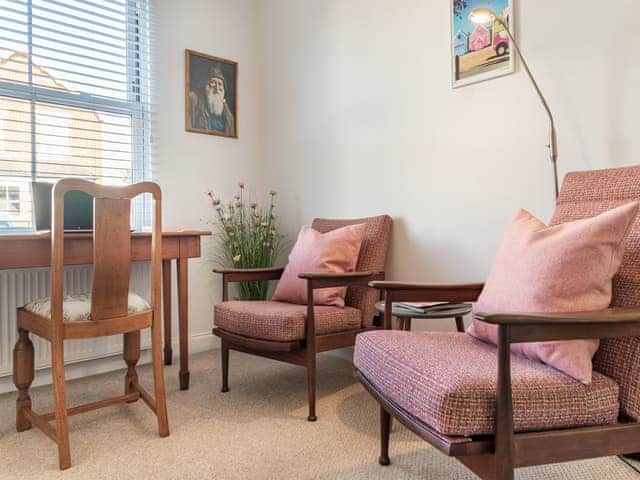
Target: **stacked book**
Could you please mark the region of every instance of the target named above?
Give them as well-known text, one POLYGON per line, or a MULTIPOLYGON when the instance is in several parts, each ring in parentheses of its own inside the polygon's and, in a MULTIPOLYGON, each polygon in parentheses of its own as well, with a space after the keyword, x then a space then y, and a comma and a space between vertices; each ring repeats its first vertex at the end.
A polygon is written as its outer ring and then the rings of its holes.
POLYGON ((468 307, 469 303, 439 302, 394 302, 392 307, 396 310, 405 310, 409 312, 418 314, 435 313, 449 310, 453 310, 468 307))

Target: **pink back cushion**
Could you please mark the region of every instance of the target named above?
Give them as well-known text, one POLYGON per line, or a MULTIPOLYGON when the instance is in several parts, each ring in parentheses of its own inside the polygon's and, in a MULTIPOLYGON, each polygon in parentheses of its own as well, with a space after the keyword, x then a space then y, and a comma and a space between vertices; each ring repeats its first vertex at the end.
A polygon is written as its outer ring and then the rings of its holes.
MULTIPOLYGON (((640 166, 626 167, 568 173, 565 177, 551 225, 594 216, 628 202, 640 198, 640 166)), ((620 386, 620 403, 621 413, 635 420, 640 420, 640 337, 617 338, 603 339, 593 361, 594 369, 615 380, 620 386)), ((640 214, 632 226, 621 265, 613 280, 612 307, 640 307, 640 214)))
MULTIPOLYGON (((508 228, 484 288, 474 307, 475 312, 495 313, 500 312, 573 312, 603 309, 609 306, 612 293, 612 279, 621 263, 628 233, 638 210, 639 202, 632 202, 594 217, 548 227, 528 212, 520 210, 508 228)), ((550 365, 584 383, 589 384, 592 378, 592 359, 599 346, 599 340, 574 340, 512 344, 512 351, 550 365)), ((497 344, 497 327, 474 319, 468 331, 472 336, 497 344)))
MULTIPOLYGON (((376 272, 383 272, 385 268, 385 263, 390 241, 392 226, 392 218, 386 214, 378 216, 353 219, 338 219, 316 218, 312 224, 312 228, 320 232, 325 233, 345 226, 366 223, 367 229, 362 243, 356 271, 361 272, 367 271, 376 272)), ((380 298, 379 290, 365 286, 350 286, 345 297, 345 305, 359 309, 362 314, 362 322, 364 328, 372 325, 376 311, 375 304, 380 298)))
MULTIPOLYGON (((363 239, 367 228, 367 224, 357 224, 330 231, 326 233, 321 233, 309 227, 302 227, 292 251, 289 256, 289 261, 277 286, 273 296, 273 300, 298 304, 307 304, 307 281, 297 277, 301 273, 314 273, 323 272, 342 273, 355 271, 363 239)), ((344 299, 346 292, 346 287, 333 287, 314 290, 314 305, 329 305, 344 307, 344 299)))

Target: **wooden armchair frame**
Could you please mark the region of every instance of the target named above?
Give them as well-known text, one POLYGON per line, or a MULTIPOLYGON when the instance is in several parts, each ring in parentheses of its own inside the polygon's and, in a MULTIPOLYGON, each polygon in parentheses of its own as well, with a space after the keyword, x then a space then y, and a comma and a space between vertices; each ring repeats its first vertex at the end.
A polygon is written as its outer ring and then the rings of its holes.
MULTIPOLYGON (((380 404, 381 444, 380 465, 389 465, 389 444, 391 417, 395 418, 409 429, 446 455, 454 457, 481 478, 487 480, 514 480, 514 468, 614 455, 629 454, 640 451, 640 422, 621 417, 616 424, 519 433, 514 432, 511 378, 511 344, 520 342, 640 336, 640 308, 612 308, 599 311, 571 313, 522 315, 514 313, 489 314, 476 314, 477 319, 498 326, 498 367, 495 435, 467 437, 453 437, 441 434, 387 398, 360 371, 355 373, 364 386, 380 404)), ((373 282, 369 285, 383 291, 389 309, 392 301, 475 301, 482 290, 482 284, 452 285, 435 285, 392 282, 373 282)))
MULTIPOLYGON (((309 409, 308 420, 313 422, 317 419, 315 406, 316 400, 316 354, 326 351, 355 345, 356 334, 376 328, 372 327, 354 329, 323 335, 316 335, 314 316, 313 293, 315 289, 340 286, 367 286, 370 282, 384 278, 384 272, 352 272, 343 274, 325 273, 303 273, 298 276, 307 281, 307 313, 305 323, 305 339, 285 342, 256 339, 234 334, 219 328, 214 328, 213 333, 221 339, 222 368, 222 392, 228 392, 229 350, 235 350, 305 367, 307 371, 308 397, 309 409)), ((222 302, 229 300, 228 283, 246 281, 280 280, 284 268, 266 268, 264 269, 215 269, 214 272, 222 274, 222 302)))

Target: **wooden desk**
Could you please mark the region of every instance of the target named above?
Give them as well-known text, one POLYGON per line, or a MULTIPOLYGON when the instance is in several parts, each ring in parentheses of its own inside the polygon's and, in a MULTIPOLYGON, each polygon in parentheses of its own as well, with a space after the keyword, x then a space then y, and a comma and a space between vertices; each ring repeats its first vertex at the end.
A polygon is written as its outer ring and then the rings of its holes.
MULTIPOLYGON (((179 377, 180 387, 183 391, 189 388, 188 342, 188 259, 201 257, 201 237, 212 234, 207 231, 163 231, 163 262, 162 266, 163 280, 164 346, 165 364, 171 364, 173 356, 171 338, 171 262, 176 259, 177 273, 178 307, 180 354, 180 368, 179 377)), ((40 233, 0 235, 0 270, 45 267, 50 266, 51 238, 49 231, 40 233)), ((65 233, 65 246, 64 261, 65 265, 80 265, 93 263, 93 235, 89 233, 65 233)), ((131 261, 146 261, 150 260, 151 234, 147 232, 132 232, 131 261)))

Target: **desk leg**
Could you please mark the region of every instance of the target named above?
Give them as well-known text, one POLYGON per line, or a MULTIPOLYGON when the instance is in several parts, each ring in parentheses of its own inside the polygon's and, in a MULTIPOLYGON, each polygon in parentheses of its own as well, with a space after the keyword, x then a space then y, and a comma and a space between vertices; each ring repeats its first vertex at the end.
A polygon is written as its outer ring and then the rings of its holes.
POLYGON ((465 331, 464 320, 463 322, 463 317, 459 316, 455 317, 455 318, 457 330, 459 332, 463 332, 465 331))
POLYGON ((188 258, 178 258, 177 263, 178 291, 179 325, 180 359, 180 370, 179 377, 181 390, 187 390, 189 386, 188 344, 189 339, 188 334, 188 258))
POLYGON ((171 365, 173 356, 172 345, 172 306, 171 302, 172 298, 171 283, 171 259, 162 260, 162 277, 163 299, 164 334, 164 361, 165 365, 171 365))

